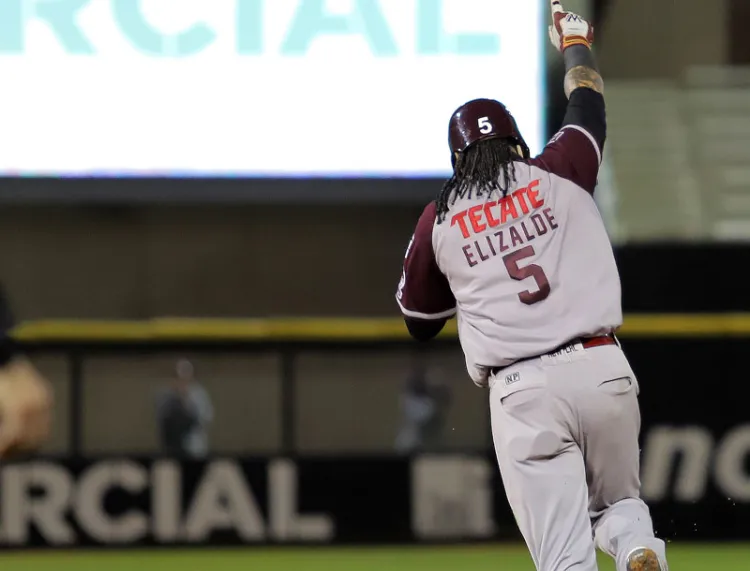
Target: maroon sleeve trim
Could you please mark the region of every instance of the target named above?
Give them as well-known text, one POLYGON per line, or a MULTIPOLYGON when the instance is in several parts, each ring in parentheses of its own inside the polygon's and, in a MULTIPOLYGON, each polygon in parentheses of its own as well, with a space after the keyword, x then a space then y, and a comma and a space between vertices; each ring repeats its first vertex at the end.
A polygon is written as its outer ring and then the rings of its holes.
POLYGON ((598 163, 600 166, 602 162, 602 152, 597 142, 593 135, 583 127, 577 125, 569 124, 562 127, 561 131, 568 129, 573 129, 582 133, 588 138, 592 145, 597 155, 598 163))
POLYGON ((439 320, 449 318, 456 314, 456 301, 446 277, 438 267, 433 247, 432 238, 436 215, 436 206, 433 201, 426 207, 419 220, 406 252, 401 279, 396 294, 396 300, 403 315, 410 318, 422 320, 439 320))
POLYGON ((593 195, 597 185, 602 159, 602 152, 593 135, 582 126, 569 124, 562 127, 546 146, 540 156, 529 161, 530 166, 536 166, 550 173, 572 182, 593 195))

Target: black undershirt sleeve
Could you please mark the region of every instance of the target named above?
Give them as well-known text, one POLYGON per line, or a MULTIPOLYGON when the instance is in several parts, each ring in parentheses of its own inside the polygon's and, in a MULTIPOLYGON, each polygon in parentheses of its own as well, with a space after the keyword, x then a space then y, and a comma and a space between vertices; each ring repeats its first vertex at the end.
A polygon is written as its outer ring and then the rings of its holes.
POLYGON ((605 104, 603 95, 591 89, 584 87, 580 87, 572 92, 569 100, 563 125, 576 125, 582 127, 593 136, 599 146, 600 150, 603 150, 607 135, 606 114, 605 104))

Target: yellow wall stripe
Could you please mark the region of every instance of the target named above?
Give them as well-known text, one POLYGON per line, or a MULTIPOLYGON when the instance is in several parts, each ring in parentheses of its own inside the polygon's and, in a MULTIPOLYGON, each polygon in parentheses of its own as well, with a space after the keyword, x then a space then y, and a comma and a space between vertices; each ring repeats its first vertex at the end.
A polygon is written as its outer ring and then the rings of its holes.
MULTIPOLYGON (((41 320, 21 323, 12 333, 18 340, 30 342, 58 341, 67 342, 145 342, 168 341, 279 341, 288 340, 311 341, 371 341, 404 340, 409 338, 401 318, 299 318, 231 319, 162 318, 140 321, 41 320)), ((618 335, 622 337, 712 337, 720 336, 750 337, 750 313, 724 313, 720 314, 631 314, 626 316, 623 326, 618 335)), ((448 325, 442 335, 448 337, 456 337, 456 324, 454 319, 448 325)))

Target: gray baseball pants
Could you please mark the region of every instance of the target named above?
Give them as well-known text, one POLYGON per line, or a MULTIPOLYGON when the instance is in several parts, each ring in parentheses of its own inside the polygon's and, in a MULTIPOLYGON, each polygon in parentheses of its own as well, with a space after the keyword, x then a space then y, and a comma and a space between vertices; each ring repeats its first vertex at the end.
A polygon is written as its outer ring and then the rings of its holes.
POLYGON ((584 349, 579 343, 554 354, 521 362, 502 370, 490 379, 490 405, 493 437, 499 466, 508 500, 538 571, 597 571, 595 546, 614 557, 618 571, 626 571, 626 558, 636 547, 652 548, 666 565, 665 543, 654 536, 653 525, 648 508, 640 498, 639 451, 640 412, 637 398, 638 382, 622 350, 615 344, 584 349))

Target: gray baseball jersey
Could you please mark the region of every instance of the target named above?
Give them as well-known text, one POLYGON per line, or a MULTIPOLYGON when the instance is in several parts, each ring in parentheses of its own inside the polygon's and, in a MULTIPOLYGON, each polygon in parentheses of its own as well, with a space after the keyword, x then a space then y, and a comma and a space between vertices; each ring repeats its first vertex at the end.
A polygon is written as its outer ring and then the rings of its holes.
POLYGON ((622 323, 620 280, 609 238, 592 196, 602 154, 594 138, 584 128, 571 124, 559 131, 536 159, 514 162, 516 182, 505 197, 498 196, 458 199, 442 222, 437 222, 435 203, 426 206, 408 248, 396 298, 405 316, 420 319, 444 319, 457 313, 459 338, 466 357, 468 373, 476 384, 486 387, 490 368, 508 365, 518 360, 547 353, 573 339, 613 332, 622 323))

